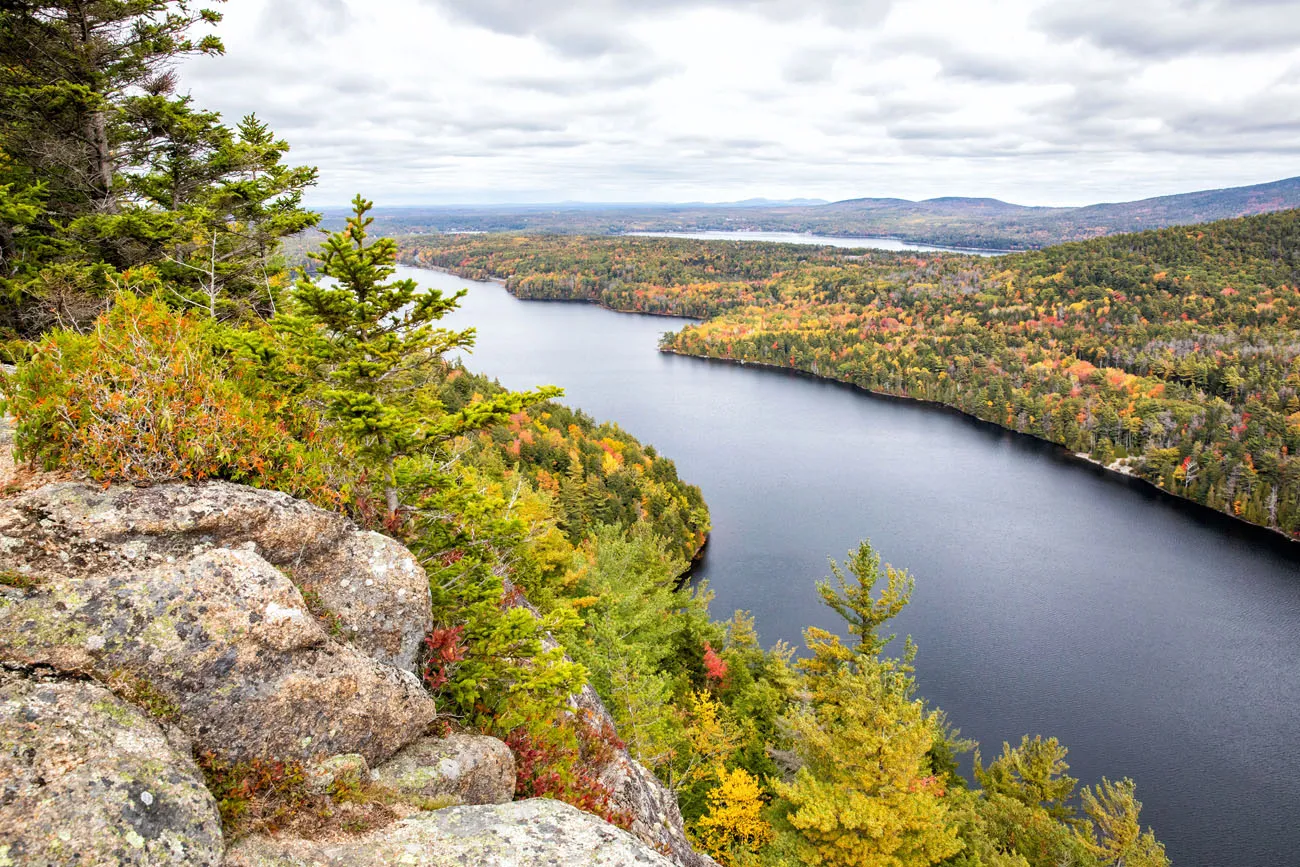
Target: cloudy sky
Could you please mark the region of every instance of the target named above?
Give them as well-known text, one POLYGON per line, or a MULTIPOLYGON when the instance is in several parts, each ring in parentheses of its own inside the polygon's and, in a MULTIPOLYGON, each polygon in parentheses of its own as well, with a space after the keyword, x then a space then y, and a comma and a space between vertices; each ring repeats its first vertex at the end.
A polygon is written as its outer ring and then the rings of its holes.
POLYGON ((1269 181, 1300 174, 1300 0, 230 0, 223 5, 226 57, 187 60, 181 72, 196 101, 233 119, 254 110, 294 146, 293 159, 321 167, 322 182, 311 200, 319 206, 346 202, 358 190, 382 204, 590 201, 726 201, 750 198, 987 195, 1027 204, 1082 204, 1269 181))

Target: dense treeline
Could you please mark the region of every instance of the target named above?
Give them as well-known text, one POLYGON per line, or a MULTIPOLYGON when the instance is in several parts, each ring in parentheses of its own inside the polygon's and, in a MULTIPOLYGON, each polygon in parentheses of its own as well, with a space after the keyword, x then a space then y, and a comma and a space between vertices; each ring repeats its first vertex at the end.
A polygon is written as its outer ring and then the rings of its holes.
MULTIPOLYGON (((427 571, 434 617, 423 673, 445 723, 499 735, 517 754, 517 797, 556 797, 626 825, 598 771, 623 744, 677 795, 695 841, 725 865, 962 865, 966 867, 1166 867, 1163 848, 1141 824, 1130 781, 1077 790, 1056 741, 1029 738, 975 769, 976 790, 957 771, 956 754, 970 746, 915 694, 910 644, 894 657, 879 630, 908 602, 911 577, 881 564, 865 543, 819 590, 849 638, 809 629, 802 660, 782 645, 765 652, 744 612, 721 624, 709 618, 707 587, 683 587, 679 579, 709 528, 701 492, 678 479, 673 464, 614 425, 601 425, 554 402, 558 388, 512 393, 446 359, 472 344, 473 332, 438 327, 459 299, 395 277, 397 244, 372 235, 371 204, 358 196, 344 230, 323 236, 310 274, 289 277, 279 238, 317 220, 298 205, 313 170, 283 168, 284 147, 252 119, 233 132, 173 93, 172 58, 221 46, 187 34, 220 16, 180 0, 50 1, 0 4, 0 233, 7 350, 17 369, 3 377, 3 410, 13 415, 15 458, 38 467, 107 484, 160 484, 222 479, 289 492, 403 541, 427 571), (586 684, 601 694, 617 724, 617 733, 574 711, 573 698, 586 684)), ((591 283, 565 282, 543 253, 534 259, 540 293, 614 292, 612 304, 646 303, 642 287, 665 286, 664 309, 693 302, 709 314, 714 284, 733 286, 732 314, 789 308, 784 282, 836 271, 842 261, 809 248, 753 249, 646 243, 652 258, 571 244, 565 252, 576 263, 609 253, 591 283)), ((282 779, 236 785, 209 778, 222 800, 283 799, 250 815, 280 815, 302 806, 280 785, 300 773, 272 754, 262 758, 282 779)), ((337 618, 304 586, 301 603, 340 641, 337 618)), ((952 281, 980 281, 977 268, 953 266, 952 281)), ((138 704, 124 681, 104 684, 138 704)), ((510 257, 533 256, 529 242, 515 245, 510 257)), ((907 273, 902 259, 877 264, 907 273)), ((347 823, 320 833, 355 833, 347 823)))
POLYGON ((732 308, 766 303, 776 298, 767 288, 772 276, 805 263, 839 261, 831 250, 798 245, 767 244, 742 246, 662 238, 595 239, 567 236, 456 235, 417 240, 403 246, 401 260, 408 265, 444 268, 469 279, 502 278, 512 293, 525 299, 593 301, 618 310, 706 318, 732 308))
MULTIPOLYGON (((798 261, 764 253, 769 275, 751 286, 750 299, 681 332, 664 344, 671 351, 800 369, 884 393, 940 402, 1003 426, 1049 440, 1197 502, 1294 536, 1300 529, 1300 343, 1294 337, 1300 305, 1300 212, 1292 212, 1106 238, 988 260, 943 254, 824 253, 798 261)), ((459 266, 474 265, 517 285, 527 282, 538 258, 548 262, 550 284, 559 287, 587 262, 567 255, 574 242, 534 238, 534 260, 502 255, 505 241, 488 238, 456 242, 459 266)), ((684 276, 667 291, 621 283, 617 294, 603 289, 600 301, 625 310, 641 309, 627 299, 657 298, 680 314, 709 309, 710 285, 684 276)), ((591 240, 633 258, 643 255, 637 239, 591 240)), ((423 241, 412 256, 432 259, 442 242, 423 241)), ((731 256, 742 256, 755 245, 724 244, 731 256)))
MULTIPOLYGON (((674 463, 611 422, 597 424, 588 415, 552 401, 520 411, 502 424, 480 431, 465 440, 471 462, 497 476, 518 473, 530 486, 549 495, 560 527, 573 544, 579 544, 601 525, 644 528, 662 540, 669 555, 677 561, 691 561, 703 545, 709 529, 708 511, 699 488, 680 481, 674 463)), ((504 391, 498 384, 458 366, 449 369, 438 393, 445 409, 455 413, 474 401, 504 391)))

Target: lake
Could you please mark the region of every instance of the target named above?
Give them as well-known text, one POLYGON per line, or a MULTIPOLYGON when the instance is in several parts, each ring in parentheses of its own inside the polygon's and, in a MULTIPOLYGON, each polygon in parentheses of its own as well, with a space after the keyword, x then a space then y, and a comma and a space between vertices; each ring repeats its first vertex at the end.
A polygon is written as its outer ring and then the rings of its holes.
POLYGON ((428 287, 472 289, 451 324, 478 327, 478 345, 468 364, 517 389, 552 383, 566 388, 565 402, 620 425, 675 460, 683 478, 702 487, 715 528, 699 571, 715 592, 714 615, 723 619, 738 607, 753 611, 763 642, 798 641, 803 625, 837 625, 816 600, 812 585, 828 573, 826 562, 868 537, 887 561, 911 571, 917 581, 912 603, 894 625, 917 640, 919 690, 992 757, 1024 733, 1054 735, 1070 748, 1071 773, 1086 784, 1128 776, 1136 779, 1144 816, 1180 867, 1273 867, 1298 863, 1300 801, 1300 555, 1290 543, 1068 457, 1061 449, 939 409, 870 395, 808 377, 658 353, 657 337, 687 321, 616 313, 589 305, 518 301, 497 284, 476 284, 437 272, 401 269, 428 287))
POLYGON ((628 232, 629 236, 679 238, 702 240, 726 240, 815 245, 854 249, 869 248, 891 251, 918 251, 958 253, 991 256, 1001 255, 1010 251, 992 251, 918 244, 891 238, 872 237, 826 236, 802 233, 767 231, 705 231, 701 232, 628 232))

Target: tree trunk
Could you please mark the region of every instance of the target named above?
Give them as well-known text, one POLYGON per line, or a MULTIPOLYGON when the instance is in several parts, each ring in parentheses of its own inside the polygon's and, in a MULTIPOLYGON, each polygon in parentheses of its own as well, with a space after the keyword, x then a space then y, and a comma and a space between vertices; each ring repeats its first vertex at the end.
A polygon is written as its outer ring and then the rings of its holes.
POLYGON ((17 254, 13 228, 8 225, 0 224, 0 277, 12 277, 17 269, 17 254))
POLYGON ((93 149, 92 181, 94 186, 95 210, 100 213, 110 214, 117 213, 118 209, 114 186, 114 169, 110 144, 108 138, 106 114, 102 109, 92 113, 88 121, 88 137, 93 149))

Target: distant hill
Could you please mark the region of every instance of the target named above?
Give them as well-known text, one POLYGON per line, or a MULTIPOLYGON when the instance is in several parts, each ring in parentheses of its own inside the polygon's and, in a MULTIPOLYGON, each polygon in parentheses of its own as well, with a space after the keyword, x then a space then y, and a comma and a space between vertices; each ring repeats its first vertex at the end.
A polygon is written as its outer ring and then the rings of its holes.
POLYGON ((1300 208, 1300 176, 1271 183, 1072 208, 1022 206, 990 198, 942 197, 919 201, 891 198, 863 198, 818 205, 804 202, 770 203, 758 200, 718 205, 697 204, 681 205, 634 204, 605 206, 588 204, 408 208, 375 211, 379 230, 392 234, 421 234, 466 231, 500 231, 606 235, 640 231, 769 231, 802 232, 820 235, 893 237, 912 242, 981 249, 1010 250, 1039 248, 1067 241, 1300 208))

